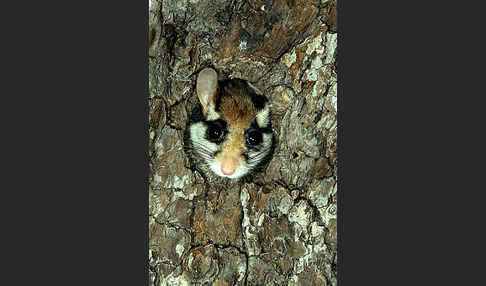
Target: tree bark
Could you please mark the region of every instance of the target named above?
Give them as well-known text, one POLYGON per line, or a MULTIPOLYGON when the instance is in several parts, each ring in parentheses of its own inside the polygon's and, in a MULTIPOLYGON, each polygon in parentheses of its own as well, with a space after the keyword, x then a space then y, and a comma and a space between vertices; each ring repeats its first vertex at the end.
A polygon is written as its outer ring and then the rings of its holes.
POLYGON ((151 0, 149 16, 149 152, 150 160, 149 197, 149 263, 150 285, 337 285, 337 280, 337 75, 336 56, 337 52, 336 1, 290 0, 231 1, 215 0, 151 0), (198 102, 195 90, 196 73, 207 66, 214 67, 220 80, 228 78, 241 78, 247 80, 264 93, 271 103, 272 123, 277 142, 274 155, 265 172, 246 182, 231 181, 224 183, 207 178, 193 167, 183 149, 183 136, 186 122, 193 108, 198 102))

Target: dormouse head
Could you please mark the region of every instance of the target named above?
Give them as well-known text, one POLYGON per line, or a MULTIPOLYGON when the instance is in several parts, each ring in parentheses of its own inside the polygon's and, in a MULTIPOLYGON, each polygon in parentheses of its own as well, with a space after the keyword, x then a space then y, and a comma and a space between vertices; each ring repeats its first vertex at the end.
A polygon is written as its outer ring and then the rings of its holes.
POLYGON ((186 140, 193 154, 200 158, 209 169, 219 176, 234 179, 240 178, 254 171, 259 171, 272 156, 274 142, 271 125, 269 103, 263 95, 258 95, 255 91, 246 81, 239 79, 234 79, 218 82, 216 73, 213 69, 207 68, 200 72, 197 79, 196 90, 200 105, 193 113, 186 131, 186 140))

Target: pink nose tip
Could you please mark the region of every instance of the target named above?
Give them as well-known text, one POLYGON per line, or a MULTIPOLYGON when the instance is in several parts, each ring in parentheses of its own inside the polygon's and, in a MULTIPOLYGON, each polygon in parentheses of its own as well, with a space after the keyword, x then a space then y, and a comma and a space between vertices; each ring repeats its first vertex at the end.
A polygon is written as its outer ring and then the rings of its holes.
POLYGON ((222 173, 226 175, 231 175, 235 172, 233 171, 235 170, 227 169, 222 168, 222 173))
POLYGON ((224 175, 231 175, 235 172, 238 162, 236 158, 227 156, 224 156, 222 160, 221 166, 221 170, 224 175))

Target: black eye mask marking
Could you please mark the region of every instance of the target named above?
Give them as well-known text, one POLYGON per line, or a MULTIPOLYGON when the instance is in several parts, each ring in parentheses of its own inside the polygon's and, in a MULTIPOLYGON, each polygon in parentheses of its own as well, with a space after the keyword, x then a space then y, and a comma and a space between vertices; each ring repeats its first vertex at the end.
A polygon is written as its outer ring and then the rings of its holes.
MULTIPOLYGON (((254 151, 258 152, 262 150, 263 146, 262 147, 263 139, 263 133, 267 133, 267 128, 259 128, 256 122, 256 120, 254 120, 250 126, 245 132, 245 143, 248 149, 254 151)), ((271 130, 270 128, 270 132, 271 134, 271 130)))
POLYGON ((250 94, 248 94, 253 104, 257 110, 261 110, 264 108, 265 104, 267 101, 268 100, 264 97, 251 92, 248 93, 250 94))
POLYGON ((207 130, 206 131, 205 138, 209 141, 214 143, 219 144, 223 142, 226 136, 227 132, 227 125, 225 121, 221 119, 216 119, 218 120, 210 121, 206 121, 207 130))
POLYGON ((250 126, 249 130, 253 130, 253 129, 257 130, 262 133, 272 133, 271 122, 267 125, 269 126, 263 128, 258 126, 258 125, 256 121, 257 120, 253 120, 252 124, 250 126))
POLYGON ((251 129, 247 131, 245 135, 246 135, 246 143, 250 146, 256 146, 260 145, 263 141, 263 137, 261 132, 255 129, 251 129))

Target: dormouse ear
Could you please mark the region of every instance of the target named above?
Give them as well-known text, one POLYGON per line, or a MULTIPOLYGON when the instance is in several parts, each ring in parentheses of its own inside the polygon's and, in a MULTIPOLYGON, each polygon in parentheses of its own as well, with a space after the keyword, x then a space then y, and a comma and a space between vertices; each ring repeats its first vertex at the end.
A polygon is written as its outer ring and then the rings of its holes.
POLYGON ((203 109, 203 113, 206 117, 209 110, 215 105, 216 99, 216 93, 218 84, 216 71, 210 68, 204 68, 199 74, 197 80, 197 86, 196 88, 198 97, 203 109))

